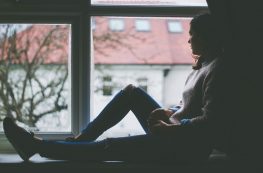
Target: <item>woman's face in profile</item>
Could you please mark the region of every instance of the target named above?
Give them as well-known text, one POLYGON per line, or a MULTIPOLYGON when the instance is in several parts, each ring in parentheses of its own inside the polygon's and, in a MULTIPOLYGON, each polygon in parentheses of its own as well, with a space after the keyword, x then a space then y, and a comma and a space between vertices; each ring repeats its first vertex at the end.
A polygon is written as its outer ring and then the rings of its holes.
POLYGON ((202 55, 204 49, 203 48, 203 44, 202 40, 194 30, 190 27, 189 36, 190 36, 188 42, 190 45, 192 50, 192 54, 197 55, 202 55))

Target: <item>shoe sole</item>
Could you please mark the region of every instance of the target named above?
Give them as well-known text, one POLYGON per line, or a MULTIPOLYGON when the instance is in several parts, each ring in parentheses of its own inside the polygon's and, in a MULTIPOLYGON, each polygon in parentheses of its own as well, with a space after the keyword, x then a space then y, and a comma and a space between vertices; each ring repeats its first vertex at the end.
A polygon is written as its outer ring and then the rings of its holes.
POLYGON ((16 146, 16 144, 12 139, 8 138, 9 141, 13 146, 16 151, 23 160, 27 162, 29 161, 29 158, 26 153, 21 150, 17 144, 16 146))
POLYGON ((10 126, 12 126, 13 122, 12 120, 8 119, 4 119, 3 124, 4 132, 8 140, 12 145, 13 147, 19 155, 24 161, 28 161, 30 157, 19 147, 15 141, 16 140, 13 140, 12 136, 9 131, 11 131, 10 126), (8 127, 10 128, 7 128, 8 127))

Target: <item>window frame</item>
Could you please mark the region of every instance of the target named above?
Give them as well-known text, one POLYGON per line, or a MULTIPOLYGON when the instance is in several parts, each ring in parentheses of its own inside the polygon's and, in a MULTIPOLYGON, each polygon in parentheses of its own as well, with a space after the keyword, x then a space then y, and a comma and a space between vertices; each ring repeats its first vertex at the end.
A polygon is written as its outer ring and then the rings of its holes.
MULTIPOLYGON (((72 133, 40 133, 37 135, 46 139, 63 139, 67 136, 79 133, 88 123, 90 119, 92 90, 92 84, 91 77, 93 72, 92 47, 90 43, 92 43, 91 36, 92 32, 91 25, 91 20, 92 16, 137 17, 192 17, 197 14, 205 12, 208 12, 208 6, 145 6, 131 5, 127 6, 123 5, 119 6, 107 5, 91 5, 90 0, 11 0, 13 1, 0 0, 0 23, 58 23, 70 23, 72 28, 71 39, 71 87, 71 105, 72 127, 72 133)), ((3 152, 12 150, 12 148, 5 138, 4 133, 0 133, 0 151, 3 152)))
MULTIPOLYGON (((82 128, 87 122, 87 118, 84 116, 71 116, 74 115, 82 115, 79 110, 82 105, 78 104, 82 102, 78 91, 81 85, 80 78, 83 78, 83 68, 79 68, 79 64, 81 64, 80 58, 71 58, 74 57, 80 57, 83 49, 80 45, 82 46, 81 39, 76 39, 82 37, 79 30, 81 30, 80 23, 81 23, 78 15, 74 14, 62 14, 64 15, 59 14, 41 13, 37 13, 33 12, 29 14, 26 12, 13 12, 9 13, 1 12, 0 15, 0 23, 19 23, 17 24, 27 23, 46 24, 44 23, 53 24, 71 24, 71 36, 70 43, 71 50, 69 50, 69 71, 71 75, 69 75, 70 79, 71 95, 71 101, 69 111, 71 118, 71 132, 36 132, 36 135, 43 138, 53 140, 64 139, 70 135, 78 134, 82 128), (79 77, 72 77, 77 76, 79 77)), ((14 151, 10 144, 5 137, 4 132, 0 132, 0 152, 12 152, 14 151)))

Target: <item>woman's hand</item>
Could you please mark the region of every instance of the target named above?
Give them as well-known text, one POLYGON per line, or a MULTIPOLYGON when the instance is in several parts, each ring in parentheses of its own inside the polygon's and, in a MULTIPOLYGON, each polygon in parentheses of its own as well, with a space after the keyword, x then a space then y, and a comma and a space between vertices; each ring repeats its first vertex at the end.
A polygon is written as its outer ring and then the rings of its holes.
POLYGON ((168 109, 158 108, 151 112, 151 113, 148 120, 148 126, 150 133, 155 134, 166 134, 170 132, 171 130, 168 129, 173 129, 173 130, 178 126, 180 126, 180 121, 175 118, 177 117, 173 116, 172 117, 173 113, 174 112, 168 109))
POLYGON ((150 124, 149 125, 149 129, 150 133, 155 134, 164 134, 166 130, 165 129, 171 125, 161 120, 156 120, 154 123, 150 124))
POLYGON ((158 108, 151 112, 151 113, 148 119, 148 127, 150 132, 154 134, 159 133, 163 133, 160 131, 164 131, 164 128, 168 127, 171 123, 169 119, 173 113, 171 110, 160 108, 158 108))
POLYGON ((174 134, 174 133, 178 132, 179 129, 181 125, 179 124, 170 124, 163 122, 165 121, 159 120, 157 121, 156 122, 156 123, 151 126, 149 126, 149 129, 150 133, 157 135, 165 135, 174 134))
POLYGON ((171 110, 162 108, 157 108, 159 109, 155 109, 154 112, 153 110, 149 116, 148 121, 149 124, 154 124, 157 122, 155 121, 161 120, 167 123, 169 123, 169 120, 170 116, 174 113, 171 110))

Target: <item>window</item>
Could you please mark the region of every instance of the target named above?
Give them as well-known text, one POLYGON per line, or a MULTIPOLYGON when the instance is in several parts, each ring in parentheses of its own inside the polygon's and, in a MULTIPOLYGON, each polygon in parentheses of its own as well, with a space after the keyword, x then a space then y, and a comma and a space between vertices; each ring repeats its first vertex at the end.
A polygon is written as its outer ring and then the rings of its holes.
POLYGON ((151 27, 150 26, 150 22, 148 20, 144 19, 139 19, 135 20, 135 26, 137 31, 150 31, 151 27))
POLYGON ((32 24, 2 23, 0 26, 0 83, 1 92, 0 97, 0 122, 6 115, 18 121, 21 126, 25 126, 34 131, 41 132, 71 132, 71 119, 69 110, 70 102, 70 78, 68 72, 68 67, 70 60, 69 47, 70 42, 71 25, 67 24, 32 24))
POLYGON ((96 29, 96 22, 95 18, 91 18, 91 29, 94 30, 96 29))
POLYGON ((111 96, 112 95, 112 91, 113 87, 112 84, 112 80, 111 76, 106 76, 104 77, 103 78, 103 95, 106 96, 111 96))
POLYGON ((109 27, 111 31, 123 31, 124 29, 124 21, 121 19, 109 19, 109 27))
MULTIPOLYGON (((192 61, 191 56, 191 51, 187 42, 189 35, 189 23, 192 16, 207 10, 206 4, 205 0, 187 1, 175 0, 169 1, 155 0, 151 1, 139 0, 133 1, 129 0, 125 1, 113 0, 93 0, 91 3, 91 8, 104 11, 94 11, 92 17, 96 19, 96 30, 92 34, 93 42, 92 46, 93 50, 94 75, 109 74, 113 78, 112 85, 115 85, 111 96, 102 96, 97 94, 99 85, 93 85, 93 100, 91 100, 91 107, 92 111, 90 119, 93 120, 115 95, 120 90, 128 84, 132 83, 142 88, 150 94, 156 101, 165 106, 173 105, 181 100, 181 94, 186 77, 190 73, 192 61), (113 20, 111 29, 107 31, 107 25, 104 24, 109 20, 113 20), (169 73, 165 76, 163 74, 164 69, 169 69, 169 73), (155 11, 149 6, 156 6, 155 11), (175 92, 170 92, 174 90, 174 85, 177 88, 175 92), (179 34, 168 34, 175 32, 179 34), (123 31, 121 32, 111 32, 113 31, 123 31), (170 84, 174 81, 176 83, 170 84)), ((145 133, 131 111, 127 116, 118 124, 102 135, 101 138, 113 136, 124 136, 145 133)))
POLYGON ((148 79, 146 78, 142 77, 137 79, 138 85, 139 87, 143 89, 143 90, 147 92, 148 87, 148 83, 147 85, 148 79))
MULTIPOLYGON (((39 0, 21 0, 0 2, 0 24, 12 26, 12 31, 7 36, 12 40, 18 39, 19 34, 33 26, 43 26, 60 31, 63 27, 68 30, 62 37, 57 31, 50 35, 56 39, 46 40, 54 46, 44 50, 52 50, 52 54, 65 60, 56 63, 56 58, 49 58, 39 61, 40 66, 36 73, 37 80, 27 85, 32 85, 33 89, 25 92, 31 94, 38 91, 36 89, 46 90, 41 94, 60 93, 65 99, 54 97, 41 106, 46 110, 55 104, 58 109, 64 109, 53 114, 47 115, 50 119, 42 119, 37 123, 37 127, 31 126, 31 129, 38 131, 37 135, 52 139, 62 139, 71 134, 77 134, 87 125, 119 90, 129 83, 138 83, 138 78, 142 76, 147 79, 147 91, 158 101, 165 100, 160 95, 152 93, 164 93, 169 89, 160 87, 159 83, 165 84, 173 79, 169 74, 165 80, 158 72, 164 69, 171 69, 169 73, 184 74, 190 66, 181 61, 179 62, 185 65, 176 66, 171 63, 173 58, 166 59, 167 64, 161 64, 160 59, 172 55, 184 56, 190 52, 182 51, 179 55, 173 52, 167 53, 167 45, 172 43, 176 45, 182 44, 181 34, 188 33, 186 26, 192 16, 202 12, 208 11, 205 0, 122 0, 62 0, 45 1, 39 0), (96 88, 94 78, 98 72, 106 76, 112 76, 112 90, 111 96, 95 95, 96 88), (168 39, 156 42, 150 33, 156 33, 161 34, 159 26, 162 26, 162 31, 167 34, 167 20, 181 21, 182 33, 169 35, 168 39), (150 32, 145 35, 145 32, 137 32, 134 27, 134 19, 144 21, 146 16, 150 24, 150 32), (60 91, 61 85, 55 91, 50 88, 44 89, 48 85, 59 86, 56 80, 61 80, 65 90, 60 91), (61 54, 61 49, 65 49, 66 56, 61 54), (68 77, 62 71, 67 72, 68 77), (96 20, 91 21, 92 17, 96 20)), ((116 136, 137 134, 143 131, 135 118, 131 114, 115 128, 116 136), (125 123, 130 121, 132 125, 125 123)), ((21 78, 15 78, 10 75, 8 79, 11 84, 18 88, 22 86, 17 80, 22 80, 25 73, 21 73, 23 69, 16 58, 14 61, 10 61, 10 73, 21 75, 21 78)), ((0 135, 0 149, 6 149, 2 145, 8 142, 2 142, 5 138, 1 130, 0 135)), ((14 43, 9 49, 13 55, 17 54, 14 43)), ((37 35, 47 34, 47 32, 36 30, 37 35)), ((166 100, 164 104, 169 105, 173 100, 166 100)), ((0 29, 0 36, 7 30, 0 29)), ((184 79, 183 75, 177 75, 178 79, 184 79)), ((31 45, 36 51, 38 45, 31 45)), ((1 118, 3 118, 4 112, 0 110, 1 118)), ((33 113, 41 113, 42 108, 33 113)), ((24 47, 29 48, 26 40, 24 47)), ((144 29, 149 26, 142 24, 144 29)), ((44 57, 49 55, 42 52, 44 57)), ((28 121, 28 117, 21 122, 28 121)), ((40 95, 35 97, 40 100, 40 95)), ((30 39, 38 39, 37 36, 30 39)), ((1 47, 3 51, 7 47, 1 47)), ((24 58, 27 55, 24 50, 24 58)), ((0 54, 5 54, 0 50, 0 54)), ((39 39, 36 43, 40 43, 39 39)))
POLYGON ((174 33, 179 33, 183 31, 183 29, 180 21, 168 21, 168 28, 169 32, 174 33))
MULTIPOLYGON (((191 50, 187 41, 189 38, 189 25, 191 18, 187 17, 147 17, 147 20, 143 17, 131 17, 120 16, 118 17, 126 23, 126 29, 122 32, 111 32, 107 30, 107 19, 112 16, 93 16, 96 20, 98 24, 96 30, 92 33, 94 50, 93 55, 95 83, 94 84, 92 115, 91 119, 94 119, 116 94, 120 90, 130 83, 135 85, 141 88, 153 97, 157 102, 166 107, 180 102, 182 90, 187 76, 192 69, 192 65, 193 61, 191 55, 191 50), (167 22, 171 20, 182 22, 183 31, 175 35, 171 35, 167 29, 167 22), (138 32, 134 25, 135 20, 148 22, 152 24, 152 29, 150 33, 138 32), (103 75, 103 94, 100 94, 101 82, 95 79, 103 75), (166 75, 162 74, 169 69, 166 75), (176 90, 173 89, 176 85, 176 90)), ((103 137, 115 136, 124 136, 136 134, 141 134, 145 133, 131 111, 127 116, 117 125, 105 133, 103 137)))

